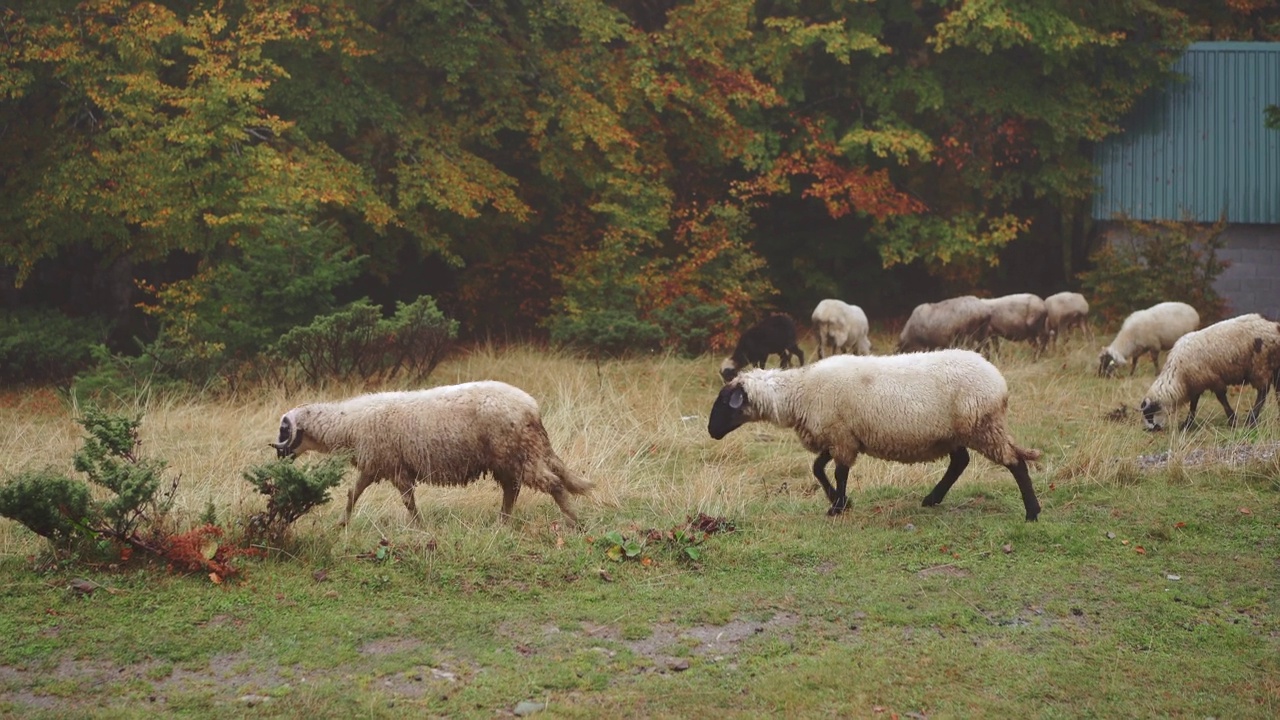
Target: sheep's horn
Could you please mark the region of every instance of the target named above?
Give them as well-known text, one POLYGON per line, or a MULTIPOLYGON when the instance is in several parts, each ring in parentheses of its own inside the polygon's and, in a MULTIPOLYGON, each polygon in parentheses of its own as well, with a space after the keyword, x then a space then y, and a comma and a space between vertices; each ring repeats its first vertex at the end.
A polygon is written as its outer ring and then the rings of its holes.
POLYGON ((273 448, 277 450, 282 450, 287 447, 287 443, 283 442, 275 443, 269 441, 268 445, 273 448))

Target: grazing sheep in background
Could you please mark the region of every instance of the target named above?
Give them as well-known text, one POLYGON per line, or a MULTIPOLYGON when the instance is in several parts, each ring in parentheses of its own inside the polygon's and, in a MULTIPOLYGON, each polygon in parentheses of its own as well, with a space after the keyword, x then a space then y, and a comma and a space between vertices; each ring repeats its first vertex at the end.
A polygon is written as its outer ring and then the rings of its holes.
POLYGON ((922 303, 915 308, 901 332, 898 345, 898 352, 908 352, 939 349, 965 345, 984 347, 990 330, 991 308, 974 296, 969 295, 949 299, 936 303, 922 303))
POLYGON ((817 339, 817 358, 821 359, 829 354, 850 353, 860 355, 870 355, 869 324, 866 314, 859 306, 848 304, 836 299, 823 299, 815 308, 811 317, 814 333, 817 339))
POLYGON ((1060 292, 1045 298, 1046 313, 1044 333, 1055 348, 1060 336, 1073 328, 1079 328, 1091 339, 1092 333, 1088 324, 1089 304, 1082 294, 1073 292, 1060 292))
POLYGON ((1045 331, 1045 320, 1047 313, 1045 301, 1036 295, 1029 293, 1022 293, 981 300, 991 311, 990 330, 989 334, 994 348, 997 339, 1002 338, 1012 341, 1025 340, 1032 344, 1037 358, 1043 350, 1047 342, 1045 331))
POLYGON ((828 515, 840 514, 847 505, 846 487, 849 470, 860 454, 903 463, 925 462, 949 455, 950 463, 941 480, 923 502, 924 506, 938 505, 967 466, 971 448, 1011 471, 1020 489, 1028 521, 1036 520, 1040 511, 1026 464, 1039 458, 1040 451, 1018 447, 1005 425, 1009 393, 1001 372, 976 352, 955 349, 889 356, 834 356, 795 370, 750 370, 724 385, 712 408, 707 432, 717 440, 749 421, 767 421, 781 427, 794 429, 805 449, 818 454, 811 468, 831 503, 828 515), (825 467, 832 459, 836 460, 836 487, 826 477, 825 467))
POLYGON ((1169 350, 1179 338, 1197 328, 1200 321, 1197 311, 1188 304, 1180 302, 1163 302, 1143 310, 1135 311, 1127 317, 1115 339, 1099 352, 1099 376, 1109 376, 1114 373, 1115 368, 1127 362, 1131 363, 1130 377, 1135 373, 1138 362, 1142 354, 1149 354, 1157 371, 1159 370, 1159 352, 1169 350))
POLYGON ((729 382, 745 365, 752 364, 763 369, 770 354, 778 354, 783 368, 789 367, 792 353, 799 358, 800 365, 804 365, 805 357, 803 351, 797 346, 797 331, 794 321, 786 314, 772 314, 743 332, 731 356, 725 359, 720 368, 720 373, 725 382, 729 382))
POLYGON ((341 523, 347 524, 357 500, 367 486, 384 478, 392 480, 413 520, 420 521, 414 497, 414 483, 438 485, 466 485, 489 471, 503 490, 501 517, 507 522, 522 485, 551 494, 565 516, 576 524, 577 520, 568 503, 568 494, 585 494, 592 486, 569 471, 552 448, 535 400, 523 390, 501 382, 482 381, 409 392, 386 392, 361 395, 344 401, 301 405, 282 415, 278 442, 273 444, 280 457, 290 457, 311 450, 323 453, 350 452, 360 476, 350 492, 341 523))
POLYGON ((1180 427, 1185 430, 1194 422, 1199 398, 1204 391, 1212 391, 1223 407, 1231 427, 1237 425, 1237 415, 1227 400, 1227 386, 1248 384, 1256 390, 1256 399, 1246 419, 1247 426, 1255 426, 1269 391, 1280 371, 1280 325, 1257 314, 1250 314, 1222 321, 1183 336, 1172 346, 1163 368, 1139 405, 1147 430, 1161 430, 1183 402, 1189 402, 1189 414, 1180 427))

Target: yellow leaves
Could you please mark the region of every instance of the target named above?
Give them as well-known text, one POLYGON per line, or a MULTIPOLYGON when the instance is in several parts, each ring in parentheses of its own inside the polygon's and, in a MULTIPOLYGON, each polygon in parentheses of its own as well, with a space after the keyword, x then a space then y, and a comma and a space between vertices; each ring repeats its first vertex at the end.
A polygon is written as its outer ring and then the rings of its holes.
POLYGON ((841 139, 840 148, 846 152, 853 147, 867 147, 877 156, 883 158, 892 156, 899 164, 906 165, 910 160, 910 155, 914 153, 918 159, 925 161, 930 159, 934 146, 932 140, 921 131, 906 127, 892 127, 881 124, 878 128, 859 128, 851 130, 841 139))

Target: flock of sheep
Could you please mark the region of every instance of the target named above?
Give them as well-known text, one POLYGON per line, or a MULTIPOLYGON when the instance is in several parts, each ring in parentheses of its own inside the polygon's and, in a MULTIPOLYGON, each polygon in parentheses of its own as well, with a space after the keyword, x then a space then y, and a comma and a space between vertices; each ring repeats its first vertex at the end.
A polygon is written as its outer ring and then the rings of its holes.
MULTIPOLYGON (((970 449, 1009 469, 1020 489, 1028 522, 1038 519, 1040 509, 1027 468, 1041 453, 1018 445, 1007 428, 1008 388, 1002 373, 980 352, 995 353, 999 339, 1030 342, 1038 356, 1072 327, 1088 332, 1088 303, 1079 293, 1060 293, 1043 300, 1029 293, 988 299, 966 296, 917 306, 902 329, 895 354, 872 356, 867 316, 859 307, 831 299, 820 302, 811 316, 818 360, 806 365, 792 318, 776 313, 746 330, 720 370, 724 383, 710 411, 708 433, 717 440, 746 423, 763 420, 795 431, 804 448, 817 455, 811 469, 830 502, 830 516, 846 509, 848 471, 860 454, 908 464, 950 457, 946 472, 922 504, 938 505, 970 462, 970 449), (764 369, 770 354, 780 355, 782 368, 764 369), (825 470, 835 461, 834 484, 825 470), (793 355, 802 367, 789 368, 793 355)), ((567 497, 588 492, 592 485, 569 470, 552 448, 536 402, 527 392, 502 382, 481 381, 417 391, 370 393, 339 402, 302 405, 283 414, 275 447, 281 458, 309 451, 349 453, 360 476, 349 494, 342 522, 346 524, 361 493, 370 484, 388 478, 399 491, 412 519, 417 520, 414 484, 463 485, 489 472, 503 490, 501 517, 508 520, 522 486, 550 494, 571 523, 578 522, 567 497)), ((1245 422, 1255 424, 1271 386, 1280 380, 1280 325, 1255 314, 1240 316, 1199 329, 1199 314, 1185 303, 1165 302, 1129 315, 1115 339, 1099 353, 1099 375, 1108 375, 1128 361, 1132 375, 1141 356, 1147 353, 1158 367, 1159 352, 1168 351, 1167 360, 1139 406, 1147 429, 1162 429, 1180 405, 1190 404, 1184 430, 1193 423, 1199 398, 1206 390, 1215 393, 1234 427, 1238 419, 1226 396, 1228 386, 1249 384, 1258 394, 1245 422)))

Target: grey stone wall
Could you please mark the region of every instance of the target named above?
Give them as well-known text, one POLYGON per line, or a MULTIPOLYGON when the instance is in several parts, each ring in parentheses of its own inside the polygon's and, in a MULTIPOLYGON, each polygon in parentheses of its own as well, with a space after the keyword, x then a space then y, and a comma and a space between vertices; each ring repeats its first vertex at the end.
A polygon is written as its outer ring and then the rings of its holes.
MULTIPOLYGON (((1220 252, 1219 257, 1230 262, 1229 267, 1219 276, 1214 285, 1216 290, 1228 303, 1227 317, 1256 312, 1270 318, 1280 319, 1280 225, 1237 224, 1228 226, 1224 233, 1226 247, 1220 252)), ((1108 222, 1103 224, 1103 234, 1111 240, 1125 237, 1122 225, 1108 222)))
POLYGON ((1232 263, 1215 281, 1215 288, 1228 302, 1230 315, 1258 312, 1270 318, 1280 318, 1280 225, 1231 225, 1224 233, 1228 244, 1218 257, 1232 263))

